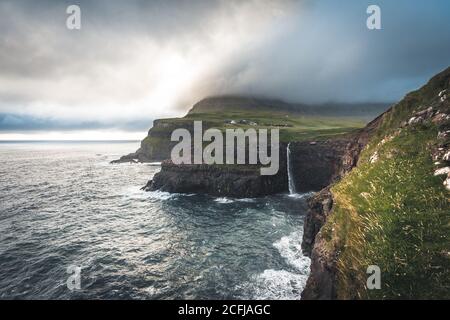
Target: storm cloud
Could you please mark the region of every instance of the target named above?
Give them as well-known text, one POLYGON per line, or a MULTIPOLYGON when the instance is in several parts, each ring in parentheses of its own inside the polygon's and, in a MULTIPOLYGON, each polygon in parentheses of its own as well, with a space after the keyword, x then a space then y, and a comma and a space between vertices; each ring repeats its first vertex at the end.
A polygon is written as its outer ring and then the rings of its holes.
POLYGON ((434 74, 450 65, 450 4, 446 0, 418 1, 402 0, 394 1, 328 0, 306 1, 240 1, 234 0, 207 1, 0 1, 0 112, 3 116, 0 129, 7 130, 59 128, 63 129, 112 127, 139 131, 154 118, 183 115, 192 104, 206 96, 229 94, 266 96, 293 102, 315 103, 334 102, 388 102, 398 100, 407 92, 418 87, 434 74), (382 30, 368 30, 366 26, 368 4, 379 4, 382 14, 382 30), (66 7, 72 4, 80 5, 82 30, 67 30, 66 25, 66 7))

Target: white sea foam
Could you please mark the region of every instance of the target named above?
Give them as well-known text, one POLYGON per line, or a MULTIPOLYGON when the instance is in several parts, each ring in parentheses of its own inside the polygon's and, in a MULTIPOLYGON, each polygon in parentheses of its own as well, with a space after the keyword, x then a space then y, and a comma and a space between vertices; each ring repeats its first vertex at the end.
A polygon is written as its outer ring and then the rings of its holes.
POLYGON ((145 294, 152 296, 154 296, 160 293, 160 290, 152 286, 148 287, 143 289, 143 290, 145 294))
POLYGON ((139 189, 141 188, 137 186, 133 186, 128 188, 127 188, 123 194, 127 197, 131 199, 141 199, 139 200, 145 199, 166 200, 173 198, 179 194, 173 193, 171 193, 158 190, 154 191, 146 191, 139 189))
POLYGON ((295 231, 272 244, 278 250, 280 254, 292 268, 292 270, 282 270, 266 269, 260 274, 253 276, 252 281, 245 284, 242 288, 244 292, 243 299, 256 299, 261 300, 270 299, 279 300, 277 299, 290 300, 299 299, 304 288, 309 274, 310 259, 304 256, 301 249, 302 235, 302 231, 295 231))
POLYGON ((309 271, 310 262, 310 258, 303 255, 301 246, 303 234, 300 230, 298 231, 293 231, 290 235, 282 237, 279 241, 276 242, 272 245, 278 250, 280 254, 286 261, 290 265, 300 272, 302 274, 307 274, 309 271))
POLYGON ((250 203, 255 202, 255 199, 253 198, 239 198, 241 199, 236 199, 237 201, 242 202, 250 203))
POLYGON ((159 200, 166 200, 171 199, 177 196, 179 194, 166 192, 163 191, 158 190, 154 191, 146 192, 147 196, 147 198, 159 200))
POLYGON ((224 197, 218 197, 220 198, 216 198, 214 201, 219 203, 222 204, 226 204, 235 202, 234 200, 224 197))
POLYGON ((219 197, 214 200, 214 201, 222 204, 226 204, 230 203, 239 202, 250 203, 255 202, 255 199, 253 198, 231 198, 223 197, 219 197))
POLYGON ((160 166, 161 164, 161 162, 151 162, 149 163, 145 163, 146 165, 153 166, 160 166))
POLYGON ((130 186, 128 187, 123 189, 119 194, 127 198, 136 199, 145 199, 145 193, 142 189, 141 191, 139 186, 130 186))
POLYGON ((254 295, 253 298, 260 300, 272 299, 277 300, 281 299, 286 300, 293 300, 300 299, 302 290, 305 287, 308 276, 291 272, 284 270, 279 270, 267 269, 262 273, 255 277, 254 295))
POLYGON ((310 192, 306 193, 292 193, 287 195, 292 198, 301 199, 309 197, 313 195, 315 193, 313 192, 310 192))

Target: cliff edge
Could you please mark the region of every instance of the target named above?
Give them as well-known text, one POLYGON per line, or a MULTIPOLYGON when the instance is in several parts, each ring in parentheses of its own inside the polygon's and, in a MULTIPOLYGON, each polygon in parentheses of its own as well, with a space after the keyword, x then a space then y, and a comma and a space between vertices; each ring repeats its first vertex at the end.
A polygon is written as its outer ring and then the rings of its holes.
POLYGON ((354 168, 341 179, 322 190, 309 200, 310 209, 305 221, 304 229, 303 252, 312 258, 310 275, 301 299, 448 299, 450 295, 450 212, 449 208, 450 172, 450 67, 434 77, 422 88, 409 94, 401 101, 368 125, 357 139, 361 142, 361 150, 354 168), (376 266, 380 268, 381 284, 380 289, 369 289, 367 283, 369 266, 376 266))

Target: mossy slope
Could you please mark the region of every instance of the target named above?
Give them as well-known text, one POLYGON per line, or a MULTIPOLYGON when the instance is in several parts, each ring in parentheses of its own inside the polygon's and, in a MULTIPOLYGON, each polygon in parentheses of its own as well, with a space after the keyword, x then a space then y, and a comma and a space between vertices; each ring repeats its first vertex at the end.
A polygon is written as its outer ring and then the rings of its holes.
POLYGON ((321 244, 327 251, 331 250, 336 253, 335 267, 336 271, 335 279, 336 297, 345 299, 354 298, 397 299, 450 298, 450 217, 449 192, 443 185, 444 176, 433 176, 434 170, 447 164, 442 161, 436 164, 432 158, 434 150, 448 150, 449 144, 448 135, 442 134, 449 130, 449 100, 442 101, 439 93, 450 87, 450 68, 435 77, 425 86, 419 90, 411 93, 384 115, 381 125, 373 138, 361 153, 358 166, 331 188, 334 200, 333 211, 319 234, 321 244), (368 265, 378 265, 381 270, 381 290, 370 290, 366 289, 367 269, 368 265), (430 107, 441 114, 433 116, 417 123, 406 124, 415 113, 430 107))

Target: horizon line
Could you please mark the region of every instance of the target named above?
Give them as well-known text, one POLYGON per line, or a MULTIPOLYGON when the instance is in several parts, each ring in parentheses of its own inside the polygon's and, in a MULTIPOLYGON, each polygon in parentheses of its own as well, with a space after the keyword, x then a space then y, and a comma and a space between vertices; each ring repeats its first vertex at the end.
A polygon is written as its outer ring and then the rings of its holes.
POLYGON ((6 140, 0 139, 0 143, 22 142, 138 142, 142 140, 136 139, 98 139, 94 140, 86 139, 10 139, 6 140))

